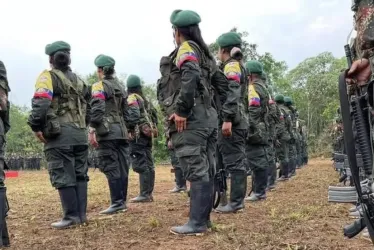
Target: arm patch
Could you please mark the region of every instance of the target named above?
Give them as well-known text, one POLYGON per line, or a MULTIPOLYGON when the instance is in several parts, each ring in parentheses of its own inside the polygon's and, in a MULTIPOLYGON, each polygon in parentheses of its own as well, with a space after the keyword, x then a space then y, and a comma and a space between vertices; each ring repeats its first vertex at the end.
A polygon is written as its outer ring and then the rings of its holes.
POLYGON ((46 70, 41 73, 36 82, 35 87, 34 98, 46 98, 50 100, 52 100, 53 96, 53 90, 52 79, 51 75, 49 71, 46 70))
POLYGON ((198 59, 196 54, 191 47, 187 41, 186 41, 182 43, 178 50, 177 56, 176 59, 176 64, 179 69, 182 67, 183 63, 188 62, 186 61, 198 62, 198 59))
POLYGON ((92 98, 103 99, 101 100, 106 100, 106 93, 104 89, 104 87, 102 81, 100 81, 92 85, 92 98))
POLYGON ((241 74, 242 76, 241 69, 239 63, 240 62, 231 62, 227 64, 226 64, 224 68, 224 73, 228 80, 232 80, 240 84, 241 74))
POLYGON ((248 90, 248 96, 249 106, 253 106, 258 107, 260 106, 260 101, 261 101, 260 97, 255 89, 254 85, 252 84, 250 84, 248 90))

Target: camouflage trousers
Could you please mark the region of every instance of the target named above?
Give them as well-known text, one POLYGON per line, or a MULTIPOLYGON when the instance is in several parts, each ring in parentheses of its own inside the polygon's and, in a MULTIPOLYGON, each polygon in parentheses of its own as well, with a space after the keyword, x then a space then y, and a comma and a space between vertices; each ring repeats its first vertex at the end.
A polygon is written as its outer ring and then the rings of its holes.
POLYGON ((96 162, 100 171, 105 174, 108 180, 112 180, 121 179, 126 182, 128 178, 129 166, 129 143, 125 140, 110 140, 106 141, 99 141, 99 147, 96 149, 95 154, 96 162))
POLYGON ((152 138, 146 137, 145 135, 141 134, 139 138, 136 140, 132 140, 130 143, 131 152, 130 155, 132 167, 135 172, 141 174, 147 172, 153 172, 155 167, 153 158, 152 153, 152 138))
POLYGON ((284 175, 288 176, 289 162, 289 148, 290 150, 289 142, 287 141, 280 141, 281 145, 278 147, 276 147, 276 156, 280 164, 280 175, 284 175))
POLYGON ((268 177, 268 182, 267 186, 269 186, 274 185, 277 177, 276 158, 276 153, 274 145, 272 141, 270 143, 269 141, 269 146, 267 148, 267 153, 269 162, 268 177))
POLYGON ((172 141, 175 151, 187 180, 191 182, 196 181, 209 181, 215 174, 215 158, 217 138, 217 128, 200 128, 198 129, 185 130, 181 133, 175 132, 172 135, 172 141))
POLYGON ((87 176, 88 168, 87 160, 88 158, 88 145, 75 145, 73 146, 64 146, 53 148, 46 149, 45 152, 51 184, 57 189, 68 187, 76 186, 76 183, 80 181, 88 181, 88 174, 87 176))
POLYGON ((258 196, 265 195, 266 191, 267 184, 268 178, 268 171, 270 167, 270 164, 268 156, 268 145, 255 145, 247 143, 246 148, 247 161, 250 169, 252 170, 253 185, 252 188, 254 194, 258 196))
POLYGON ((5 182, 4 184, 5 178, 5 174, 4 170, 5 166, 5 140, 4 136, 0 136, 0 189, 5 187, 5 182))
POLYGON ((217 163, 219 166, 223 166, 226 171, 230 173, 237 172, 242 172, 243 174, 246 172, 247 164, 246 154, 245 150, 246 138, 246 130, 242 129, 233 129, 231 137, 225 137, 222 135, 222 131, 218 131, 218 142, 217 163))
POLYGON ((299 166, 301 165, 301 157, 302 159, 301 155, 302 153, 301 148, 301 144, 300 140, 296 140, 295 147, 296 145, 296 165, 299 166))

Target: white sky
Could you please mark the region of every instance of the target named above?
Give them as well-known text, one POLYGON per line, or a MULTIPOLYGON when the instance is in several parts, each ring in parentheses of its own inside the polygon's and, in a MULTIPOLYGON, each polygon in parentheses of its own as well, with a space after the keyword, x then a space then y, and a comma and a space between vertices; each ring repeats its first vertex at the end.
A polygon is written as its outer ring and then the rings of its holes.
POLYGON ((12 102, 22 105, 29 105, 37 75, 49 66, 47 57, 44 53, 45 45, 57 40, 64 40, 72 45, 72 69, 83 75, 93 72, 95 68, 93 61, 98 54, 107 54, 115 58, 117 73, 137 74, 148 83, 155 83, 159 76, 159 59, 174 49, 171 26, 169 19, 171 12, 176 9, 190 9, 199 13, 202 19, 200 26, 206 43, 211 43, 221 34, 228 31, 233 27, 238 27, 240 31, 249 31, 248 41, 259 45, 259 52, 271 52, 277 60, 284 60, 292 68, 304 59, 325 51, 331 51, 336 56, 343 56, 343 46, 352 27, 352 14, 350 10, 351 0, 269 0, 265 1, 249 0, 224 1, 220 0, 191 0, 187 1, 169 0, 138 0, 134 1, 116 0, 97 1, 67 0, 62 1, 50 0, 0 0, 0 58, 7 67, 10 84, 12 91, 10 97, 12 102))

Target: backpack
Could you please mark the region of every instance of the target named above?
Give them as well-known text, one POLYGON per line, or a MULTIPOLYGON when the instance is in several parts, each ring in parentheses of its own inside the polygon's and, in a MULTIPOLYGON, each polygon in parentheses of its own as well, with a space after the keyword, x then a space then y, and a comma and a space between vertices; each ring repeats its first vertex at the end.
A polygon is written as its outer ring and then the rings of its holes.
MULTIPOLYGON (((180 92, 181 86, 181 74, 179 68, 176 66, 175 61, 178 51, 177 47, 169 56, 165 56, 161 58, 160 63, 160 69, 161 77, 157 83, 157 98, 162 111, 166 117, 168 117, 175 113, 177 99, 180 92)), ((198 54, 201 71, 200 83, 197 88, 200 95, 204 97, 204 103, 209 106, 211 103, 211 72, 210 67, 204 53, 200 49, 196 43, 192 41, 188 41, 192 48, 198 54)))

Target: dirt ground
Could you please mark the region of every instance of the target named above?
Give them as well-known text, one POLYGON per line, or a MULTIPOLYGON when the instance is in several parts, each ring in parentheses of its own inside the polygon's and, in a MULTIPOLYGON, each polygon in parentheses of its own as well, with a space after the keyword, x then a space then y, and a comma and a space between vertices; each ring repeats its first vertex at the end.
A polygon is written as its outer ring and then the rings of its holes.
MULTIPOLYGON (((370 242, 360 236, 350 240, 343 238, 342 227, 351 221, 348 216, 349 205, 327 203, 327 195, 328 185, 338 183, 337 173, 332 169, 330 160, 317 159, 310 162, 309 166, 298 171, 297 176, 288 182, 279 184, 275 190, 269 193, 266 201, 254 204, 247 204, 244 212, 231 215, 212 215, 215 226, 214 230, 201 237, 188 237, 176 236, 169 233, 169 227, 187 222, 188 200, 187 194, 169 194, 168 192, 173 186, 173 175, 170 171, 170 166, 160 166, 156 170, 155 202, 146 204, 129 204, 128 212, 106 217, 99 216, 98 212, 109 205, 109 193, 106 180, 102 173, 90 170, 88 215, 90 224, 67 230, 52 230, 49 225, 60 218, 61 211, 58 193, 50 185, 47 172, 21 172, 20 177, 7 180, 8 194, 11 209, 8 218, 9 229, 11 236, 11 249, 152 249, 178 250, 207 249, 365 249, 374 249, 370 242)), ((129 188, 129 198, 136 196, 138 191, 138 175, 132 172, 129 188)))

